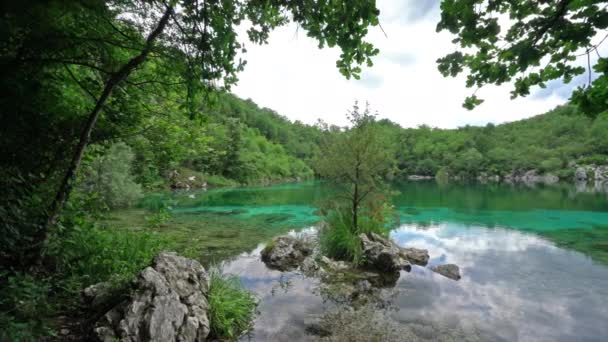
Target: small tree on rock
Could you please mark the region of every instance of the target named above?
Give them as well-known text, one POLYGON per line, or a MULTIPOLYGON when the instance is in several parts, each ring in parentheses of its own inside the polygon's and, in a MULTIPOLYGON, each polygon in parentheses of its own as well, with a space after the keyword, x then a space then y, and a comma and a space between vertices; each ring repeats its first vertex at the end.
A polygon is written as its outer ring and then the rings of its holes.
POLYGON ((341 133, 329 135, 329 138, 323 146, 321 156, 317 161, 317 171, 321 176, 337 185, 340 190, 337 198, 345 201, 350 210, 352 221, 352 232, 359 232, 361 210, 365 202, 377 195, 382 185, 382 178, 390 166, 390 157, 375 120, 375 115, 371 113, 368 104, 362 112, 356 102, 352 110, 347 115, 352 126, 341 133))

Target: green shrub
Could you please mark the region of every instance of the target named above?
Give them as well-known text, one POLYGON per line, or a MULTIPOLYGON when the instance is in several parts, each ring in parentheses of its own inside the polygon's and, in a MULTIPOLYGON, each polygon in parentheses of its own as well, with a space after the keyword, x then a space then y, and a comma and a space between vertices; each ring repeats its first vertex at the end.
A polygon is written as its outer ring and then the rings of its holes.
POLYGON ((256 305, 256 299, 248 290, 244 289, 237 276, 229 275, 225 274, 219 269, 213 267, 210 271, 210 286, 208 295, 209 303, 210 332, 212 337, 218 339, 236 339, 250 329, 255 312, 256 305))
POLYGON ((87 204, 86 207, 95 207, 92 209, 100 209, 126 207, 135 203, 138 199, 142 197, 142 187, 134 181, 134 177, 131 173, 131 167, 134 157, 130 147, 124 143, 120 142, 112 145, 106 150, 94 145, 91 149, 91 153, 83 163, 76 189, 75 198, 79 199, 87 204))
POLYGON ((67 233, 54 239, 51 252, 57 263, 59 269, 65 276, 66 282, 65 286, 68 292, 76 292, 89 285, 104 281, 111 281, 115 286, 120 286, 131 280, 135 275, 151 262, 154 256, 164 249, 170 248, 170 243, 166 238, 159 234, 149 232, 110 228, 100 228, 90 224, 76 225, 67 233))
POLYGON ((336 208, 328 211, 325 217, 325 225, 319 233, 319 238, 321 249, 324 255, 334 259, 349 261, 357 265, 363 261, 361 241, 359 235, 363 233, 376 233, 384 236, 388 236, 387 221, 383 219, 376 218, 365 212, 358 217, 358 229, 353 229, 352 216, 348 210, 343 208, 336 208))
POLYGON ((559 177, 560 180, 570 180, 574 179, 575 174, 575 170, 572 168, 565 168, 567 169, 563 169, 556 171, 556 176, 559 177))
POLYGON ((435 176, 437 182, 442 183, 447 183, 449 180, 449 172, 447 168, 446 167, 442 167, 442 168, 438 170, 435 176))
POLYGON ((49 300, 48 295, 51 289, 50 282, 46 279, 38 279, 26 274, 16 273, 12 274, 4 273, 0 273, 0 341, 38 341, 40 337, 53 335, 53 331, 48 323, 48 317, 52 315, 54 307, 49 300))
POLYGON ((604 155, 596 154, 588 156, 587 156, 580 158, 577 162, 578 164, 585 165, 603 165, 608 163, 608 157, 604 155))

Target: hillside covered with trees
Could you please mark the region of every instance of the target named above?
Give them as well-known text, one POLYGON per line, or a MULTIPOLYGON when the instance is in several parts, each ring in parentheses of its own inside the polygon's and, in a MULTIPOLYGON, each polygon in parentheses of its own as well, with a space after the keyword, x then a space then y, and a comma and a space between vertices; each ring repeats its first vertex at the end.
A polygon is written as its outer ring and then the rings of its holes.
MULTIPOLYGON (((320 123, 314 126, 291 121, 270 109, 258 107, 252 100, 243 100, 231 94, 223 94, 209 114, 204 114, 204 121, 188 119, 175 114, 168 114, 166 118, 151 118, 145 123, 150 127, 136 134, 96 144, 87 155, 78 188, 84 192, 120 197, 124 206, 144 190, 174 187, 231 186, 251 184, 263 184, 310 179, 320 176, 316 160, 323 142, 332 136, 344 134, 340 127, 320 123), (105 177, 106 183, 132 182, 132 186, 114 186, 121 194, 112 195, 113 185, 95 181, 105 177)), ((455 129, 439 129, 426 126, 405 129, 386 119, 373 121, 382 137, 385 151, 389 154, 392 166, 385 177, 392 180, 405 180, 409 175, 430 176, 445 174, 462 179, 473 179, 483 174, 503 177, 510 174, 521 174, 530 170, 553 174, 566 181, 573 180, 575 165, 604 164, 608 161, 608 119, 602 116, 593 119, 580 115, 573 106, 561 106, 547 113, 516 122, 498 125, 489 124, 482 127, 468 126, 455 129)), ((120 206, 119 202, 108 200, 108 207, 120 206)))

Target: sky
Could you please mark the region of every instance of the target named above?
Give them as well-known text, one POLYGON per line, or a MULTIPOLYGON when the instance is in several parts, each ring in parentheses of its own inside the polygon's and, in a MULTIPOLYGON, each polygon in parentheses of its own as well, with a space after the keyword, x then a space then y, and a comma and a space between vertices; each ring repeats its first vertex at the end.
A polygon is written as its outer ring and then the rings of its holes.
POLYGON ((371 27, 367 39, 381 51, 374 59, 374 67, 364 69, 360 80, 348 80, 340 74, 334 63, 341 52, 337 49, 319 49, 317 43, 294 25, 285 26, 271 33, 268 45, 247 45, 246 68, 239 76, 239 83, 232 91, 242 98, 250 98, 260 106, 270 108, 290 119, 312 124, 319 118, 330 124, 343 125, 347 124, 346 113, 357 99, 362 103, 367 101, 380 118, 387 118, 405 127, 416 127, 423 124, 441 128, 454 128, 469 125, 497 124, 522 119, 543 113, 567 101, 572 89, 586 82, 586 74, 567 85, 558 80, 549 83, 546 89, 538 89, 526 98, 510 99, 511 84, 484 87, 476 94, 486 102, 472 111, 462 108, 462 101, 474 91, 465 87, 465 79, 462 75, 456 78, 444 78, 437 69, 437 59, 455 50, 456 46, 450 42, 454 37, 448 32, 437 33, 435 28, 440 17, 439 0, 378 0, 377 5, 381 12, 380 21, 384 32, 378 27, 371 27))

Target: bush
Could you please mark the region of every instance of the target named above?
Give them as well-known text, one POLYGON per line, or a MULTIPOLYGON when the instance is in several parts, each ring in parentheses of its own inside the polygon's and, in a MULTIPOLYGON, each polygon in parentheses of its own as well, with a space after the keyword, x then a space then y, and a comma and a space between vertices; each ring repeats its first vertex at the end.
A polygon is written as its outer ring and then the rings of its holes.
POLYGON ((103 152, 95 157, 88 156, 92 159, 84 162, 81 174, 76 189, 76 198, 80 199, 85 202, 94 209, 117 208, 130 206, 142 197, 142 189, 140 185, 134 182, 134 178, 131 173, 131 167, 134 157, 130 147, 124 143, 120 142, 112 145, 105 151, 100 151, 100 147, 96 146, 91 149, 93 154, 103 152))
POLYGON ((562 160, 556 157, 552 157, 545 160, 543 160, 540 164, 540 170, 543 172, 550 172, 558 170, 562 168, 563 164, 562 160))
POLYGON ((447 168, 446 167, 442 167, 442 168, 438 170, 435 176, 436 181, 440 183, 445 183, 449 181, 449 172, 447 168))
POLYGON ((31 244, 40 224, 46 216, 45 210, 46 206, 45 199, 32 184, 39 182, 41 178, 30 176, 24 177, 18 172, 11 170, 5 169, 0 171, 0 186, 2 193, 0 200, 0 267, 21 268, 26 268, 31 258, 28 248, 31 244))
POLYGON ((577 162, 578 164, 585 165, 603 165, 608 163, 608 157, 604 155, 601 155, 595 154, 593 155, 587 156, 580 158, 577 162))
POLYGON ((161 251, 171 247, 170 242, 164 237, 158 234, 142 231, 131 231, 123 229, 107 228, 100 228, 90 224, 84 224, 75 226, 62 236, 58 236, 52 241, 50 254, 56 261, 59 270, 66 280, 66 290, 74 293, 89 285, 104 281, 111 281, 116 287, 121 286, 132 279, 137 273, 150 264, 152 258, 161 251))
POLYGON ((344 208, 337 208, 327 211, 325 218, 326 226, 320 230, 319 238, 321 249, 324 255, 337 260, 343 260, 351 262, 358 266, 363 260, 361 242, 359 235, 363 233, 375 233, 384 236, 388 236, 387 221, 382 217, 377 217, 366 212, 358 217, 358 227, 355 231, 353 227, 352 216, 349 210, 344 208))
POLYGON ((45 319, 52 315, 53 306, 50 302, 48 296, 50 289, 50 283, 45 279, 37 279, 29 275, 18 273, 12 274, 4 273, 0 273, 0 328, 0 341, 37 341, 42 336, 49 336, 53 334, 52 330, 45 319))
POLYGON ((257 303, 254 297, 248 290, 244 289, 238 277, 224 274, 219 268, 212 268, 210 271, 210 286, 208 295, 209 305, 210 330, 211 337, 218 339, 235 339, 250 330, 257 303))

